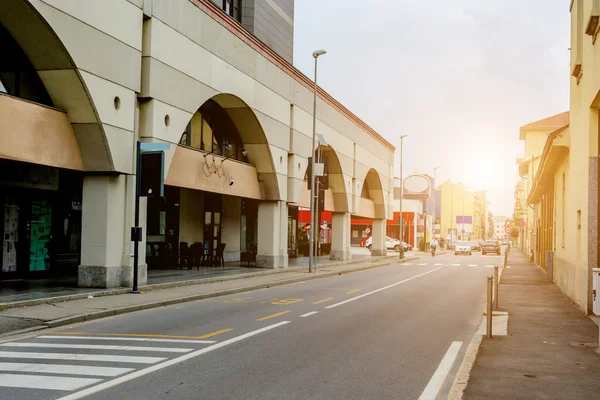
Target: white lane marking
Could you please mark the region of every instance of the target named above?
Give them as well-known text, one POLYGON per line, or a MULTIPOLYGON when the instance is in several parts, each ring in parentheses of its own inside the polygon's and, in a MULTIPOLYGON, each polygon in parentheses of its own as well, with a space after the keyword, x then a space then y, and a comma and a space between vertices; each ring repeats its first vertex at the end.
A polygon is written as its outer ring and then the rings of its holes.
POLYGON ((35 389, 60 390, 69 391, 78 389, 101 381, 101 379, 84 378, 62 377, 43 375, 32 375, 10 374, 0 374, 0 387, 24 388, 35 389))
POLYGON ((68 360, 91 361, 122 362, 120 363, 132 363, 153 364, 166 359, 162 357, 150 357, 128 356, 107 355, 89 354, 56 353, 44 353, 22 352, 10 352, 0 351, 0 358, 38 359, 55 360, 68 360))
POLYGON ((454 362, 455 361, 462 346, 462 342, 454 341, 449 348, 431 379, 423 392, 419 398, 419 400, 435 400, 454 362))
POLYGON ((429 264, 427 263, 420 263, 416 265, 420 266, 424 266, 429 264))
POLYGON ((306 283, 306 281, 302 281, 300 282, 294 282, 290 284, 302 284, 306 283))
POLYGON ((400 264, 402 265, 412 265, 412 263, 406 262, 404 263, 400 264))
POLYGON ((333 308, 359 299, 376 293, 396 286, 412 280, 421 277, 439 270, 446 266, 442 266, 409 278, 403 280, 381 288, 371 291, 344 301, 325 307, 327 309, 333 308))
POLYGON ((0 371, 37 373, 56 374, 78 375, 93 376, 103 376, 114 377, 134 370, 134 368, 100 367, 96 366, 44 364, 26 363, 10 363, 0 362, 0 371))
POLYGON ((308 317, 310 316, 318 313, 318 311, 311 311, 313 312, 309 312, 302 315, 299 316, 301 317, 308 317))
POLYGON ((281 322, 271 325, 262 328, 221 342, 161 363, 131 373, 109 381, 104 382, 99 384, 57 399, 55 400, 75 400, 112 387, 131 380, 168 367, 196 357, 209 352, 245 339, 290 323, 292 321, 281 321, 281 322))
POLYGON ((494 265, 485 265, 486 268, 494 268, 494 265))
POLYGON ((441 263, 437 263, 433 265, 436 266, 440 266, 445 265, 441 263))
POLYGON ((456 267, 461 266, 461 264, 459 264, 453 263, 455 264, 451 264, 451 266, 456 267))
POLYGON ((42 335, 34 338, 37 339, 57 339, 61 340, 65 339, 69 340, 73 339, 78 340, 93 340, 116 341, 146 341, 150 342, 185 343, 208 344, 216 343, 216 341, 210 340, 199 340, 177 339, 168 339, 146 338, 131 337, 93 336, 83 336, 61 335, 42 335))
POLYGON ((479 265, 473 264, 469 264, 468 267, 476 267, 479 265))
POLYGON ((181 348, 159 347, 135 346, 102 345, 78 344, 39 343, 19 342, 14 342, 10 343, 5 343, 0 345, 3 347, 16 347, 39 348, 73 349, 109 350, 126 351, 162 352, 185 353, 194 350, 190 348, 181 348))
POLYGON ((511 268, 511 266, 506 266, 506 268, 511 268))

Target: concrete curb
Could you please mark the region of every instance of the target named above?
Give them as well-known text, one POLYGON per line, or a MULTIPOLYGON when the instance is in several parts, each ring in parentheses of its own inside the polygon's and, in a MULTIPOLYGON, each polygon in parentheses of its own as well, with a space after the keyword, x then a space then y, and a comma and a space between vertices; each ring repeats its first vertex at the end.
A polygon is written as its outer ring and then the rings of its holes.
MULTIPOLYGON (((296 266, 283 269, 271 270, 264 270, 250 273, 208 278, 203 278, 193 279, 140 286, 140 291, 149 291, 177 287, 210 283, 249 278, 265 275, 270 275, 307 269, 309 266, 296 266)), ((99 291, 92 291, 70 295, 45 298, 6 303, 0 303, 0 310, 24 307, 34 306, 43 304, 56 303, 75 300, 86 299, 90 294, 94 297, 100 297, 124 294, 132 292, 130 288, 116 288, 99 291)), ((331 262, 319 268, 326 268, 344 265, 348 265, 364 263, 371 263, 388 259, 398 259, 394 256, 381 256, 368 259, 362 259, 331 262)))
MULTIPOLYGON (((45 322, 43 328, 39 327, 30 328, 33 330, 39 330, 45 328, 51 328, 103 318, 111 316, 117 315, 182 303, 245 292, 265 288, 277 286, 281 286, 297 282, 353 273, 390 265, 400 261, 395 257, 385 257, 385 260, 380 259, 378 263, 345 270, 324 272, 290 279, 284 279, 277 281, 235 288, 214 292, 204 293, 167 300, 154 302, 118 308, 87 313, 58 319, 45 322)), ((417 260, 419 257, 410 257, 402 260, 401 262, 417 260)), ((13 332, 9 332, 2 336, 11 336, 18 333, 13 332)))

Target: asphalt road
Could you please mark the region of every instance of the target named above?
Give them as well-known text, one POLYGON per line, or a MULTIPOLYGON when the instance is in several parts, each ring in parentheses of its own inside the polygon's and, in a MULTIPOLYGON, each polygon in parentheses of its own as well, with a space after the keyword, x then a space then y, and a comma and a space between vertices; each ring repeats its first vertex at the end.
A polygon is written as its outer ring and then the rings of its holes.
POLYGON ((449 254, 349 274, 134 313, 36 334, 0 344, 0 399, 9 399, 118 399, 409 399, 442 397, 448 391, 470 339, 479 326, 485 299, 485 277, 493 273, 492 265, 502 262, 498 256, 457 256, 449 254))

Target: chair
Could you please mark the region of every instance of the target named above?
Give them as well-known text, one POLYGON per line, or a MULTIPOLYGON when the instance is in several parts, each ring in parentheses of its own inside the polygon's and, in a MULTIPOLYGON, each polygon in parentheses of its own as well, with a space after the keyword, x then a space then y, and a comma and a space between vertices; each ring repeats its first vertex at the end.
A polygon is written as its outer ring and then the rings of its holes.
POLYGON ((201 257, 201 265, 204 266, 213 266, 214 262, 214 257, 210 248, 210 243, 209 241, 205 241, 202 248, 201 257))
POLYGON ((195 265, 198 271, 201 265, 203 265, 203 254, 202 243, 196 242, 190 247, 189 256, 188 270, 191 270, 195 265))
POLYGON ((224 243, 220 243, 217 248, 215 257, 214 262, 217 267, 220 263, 223 268, 225 267, 224 262, 224 250, 226 246, 226 244, 224 243))
POLYGON ((184 269, 188 267, 189 261, 189 244, 186 242, 181 242, 179 246, 179 263, 177 267, 179 269, 184 269))

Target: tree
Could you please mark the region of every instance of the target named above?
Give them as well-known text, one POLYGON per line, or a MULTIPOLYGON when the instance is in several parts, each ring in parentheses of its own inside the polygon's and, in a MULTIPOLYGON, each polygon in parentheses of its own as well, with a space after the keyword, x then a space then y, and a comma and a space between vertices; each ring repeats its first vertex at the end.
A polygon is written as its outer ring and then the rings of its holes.
POLYGON ((511 232, 510 231, 510 236, 514 238, 518 238, 519 237, 519 233, 517 228, 514 226, 513 225, 511 232))
POLYGON ((494 224, 493 217, 491 212, 488 212, 488 227, 487 238, 490 239, 494 237, 494 224))

